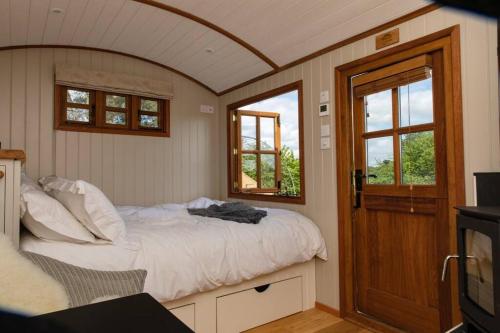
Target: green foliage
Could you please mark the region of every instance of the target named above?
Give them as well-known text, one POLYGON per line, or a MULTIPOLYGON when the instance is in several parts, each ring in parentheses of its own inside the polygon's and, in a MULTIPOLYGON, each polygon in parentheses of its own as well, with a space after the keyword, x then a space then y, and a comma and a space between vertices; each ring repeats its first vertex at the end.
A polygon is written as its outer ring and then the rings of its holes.
POLYGON ((394 164, 392 160, 384 160, 376 162, 378 163, 374 166, 368 166, 368 175, 376 175, 376 178, 368 178, 367 181, 370 184, 394 184, 394 164))
MULTIPOLYGON (((293 152, 289 147, 285 146, 282 148, 281 159, 282 181, 280 195, 296 196, 300 196, 300 163, 299 159, 295 157, 293 152)), ((274 175, 275 169, 274 159, 269 155, 262 154, 261 157, 261 176, 263 188, 271 188, 275 186, 275 179, 274 175)), ((242 157, 242 170, 246 175, 255 180, 257 180, 256 159, 256 155, 252 154, 244 154, 242 157)))
POLYGON ((252 154, 243 154, 242 157, 242 170, 246 175, 255 180, 257 180, 256 165, 257 165, 256 160, 256 155, 252 154))
POLYGON ((299 196, 300 194, 301 183, 300 182, 300 160, 294 156, 294 152, 287 146, 283 146, 281 154, 282 181, 281 194, 291 196, 299 196))
POLYGON ((158 110, 158 102, 154 100, 141 99, 141 109, 142 111, 157 112, 158 110))
POLYGON ((126 108, 126 97, 122 96, 114 95, 106 95, 106 106, 110 107, 121 108, 126 108))
MULTIPOLYGON (((402 183, 407 184, 426 185, 435 183, 435 153, 433 132, 419 132, 405 135, 401 137, 401 153, 402 183)), ((385 160, 381 161, 377 161, 377 165, 368 167, 368 173, 376 175, 378 178, 369 178, 369 184, 394 184, 394 164, 392 160, 385 160)))
POLYGON ((435 184, 435 159, 434 136, 432 131, 428 132, 422 132, 414 133, 403 136, 401 144, 401 148, 403 157, 402 162, 402 166, 403 184, 435 184))

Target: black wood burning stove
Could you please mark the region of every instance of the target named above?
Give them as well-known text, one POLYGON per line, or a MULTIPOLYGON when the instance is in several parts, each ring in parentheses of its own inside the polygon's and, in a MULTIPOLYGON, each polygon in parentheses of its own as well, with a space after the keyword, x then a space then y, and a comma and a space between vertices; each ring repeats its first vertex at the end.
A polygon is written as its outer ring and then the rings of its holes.
POLYGON ((457 224, 458 255, 449 257, 457 257, 459 265, 459 277, 460 305, 463 317, 463 325, 453 332, 482 333, 500 333, 500 173, 476 173, 476 188, 477 206, 471 207, 458 207, 457 224))

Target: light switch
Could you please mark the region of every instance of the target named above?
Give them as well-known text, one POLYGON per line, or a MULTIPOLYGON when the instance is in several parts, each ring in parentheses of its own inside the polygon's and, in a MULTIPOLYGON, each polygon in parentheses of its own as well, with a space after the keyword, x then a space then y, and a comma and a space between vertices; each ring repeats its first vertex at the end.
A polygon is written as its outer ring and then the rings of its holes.
POLYGON ((324 124, 326 125, 321 125, 321 137, 325 137, 330 136, 330 125, 328 124, 324 124))
POLYGON ((200 112, 204 113, 213 114, 214 112, 214 107, 210 105, 200 105, 200 112))
POLYGON ((320 103, 328 103, 329 101, 329 91, 327 90, 323 91, 321 91, 320 94, 320 103))
POLYGON ((321 149, 323 150, 330 149, 330 137, 322 137, 321 140, 321 149))

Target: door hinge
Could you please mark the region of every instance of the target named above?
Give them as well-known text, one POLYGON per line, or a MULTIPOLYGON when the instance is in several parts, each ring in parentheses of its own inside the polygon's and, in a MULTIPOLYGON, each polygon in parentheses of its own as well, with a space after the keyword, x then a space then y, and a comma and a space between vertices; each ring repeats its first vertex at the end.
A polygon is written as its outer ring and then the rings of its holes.
POLYGON ((237 155, 238 154, 238 150, 239 149, 235 148, 233 150, 233 155, 237 155))
POLYGON ((236 180, 233 184, 234 189, 237 190, 238 190, 238 183, 236 180))
POLYGON ((235 122, 237 121, 237 117, 235 113, 234 112, 232 118, 234 123, 235 122))

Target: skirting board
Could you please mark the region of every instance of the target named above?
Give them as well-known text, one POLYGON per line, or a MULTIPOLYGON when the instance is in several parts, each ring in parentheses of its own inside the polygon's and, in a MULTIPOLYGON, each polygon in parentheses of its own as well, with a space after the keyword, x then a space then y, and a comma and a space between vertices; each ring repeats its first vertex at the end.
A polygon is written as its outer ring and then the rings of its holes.
MULTIPOLYGON (((315 277, 315 261, 314 259, 307 262, 290 266, 282 270, 231 286, 223 286, 214 290, 209 291, 192 295, 176 300, 164 303, 163 304, 166 308, 172 310, 176 314, 175 308, 177 309, 189 306, 194 309, 194 330, 198 333, 217 333, 217 298, 233 294, 260 286, 274 283, 297 277, 302 277, 302 311, 314 308, 316 296, 315 277)), ((263 322, 258 325, 266 324, 263 322)))
POLYGON ((336 309, 329 306, 323 304, 319 302, 316 302, 315 304, 315 308, 322 311, 329 313, 337 317, 340 317, 340 311, 336 309))

